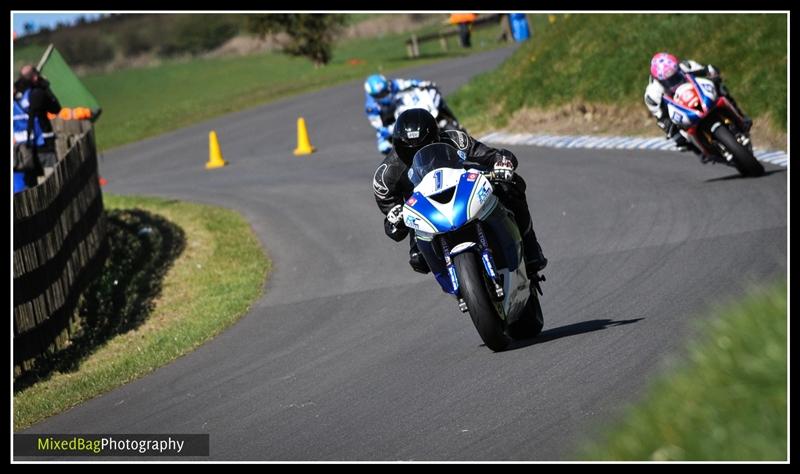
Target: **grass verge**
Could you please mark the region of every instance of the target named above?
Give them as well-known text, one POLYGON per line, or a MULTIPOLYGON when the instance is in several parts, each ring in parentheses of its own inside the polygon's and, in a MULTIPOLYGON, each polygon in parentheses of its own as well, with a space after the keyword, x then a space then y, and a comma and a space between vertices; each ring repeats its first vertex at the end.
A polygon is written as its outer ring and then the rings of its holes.
POLYGON ((650 387, 644 399, 632 407, 624 419, 609 431, 605 439, 586 447, 580 456, 587 460, 653 460, 657 461, 742 460, 787 460, 787 289, 785 283, 753 292, 739 304, 717 309, 715 318, 701 323, 703 337, 697 340, 691 348, 688 360, 672 374, 661 378, 650 387))
MULTIPOLYGON (((532 23, 533 38, 524 44, 497 70, 479 75, 448 98, 451 106, 468 129, 477 132, 504 127, 517 111, 527 108, 548 110, 577 102, 646 111, 642 96, 648 79, 650 57, 657 51, 668 50, 681 57, 716 65, 733 95, 748 114, 761 120, 767 120, 778 130, 787 131, 787 14, 562 14, 552 16, 553 22, 545 15, 528 15, 532 23)), ((588 133, 583 127, 572 133, 588 133)))
MULTIPOLYGON (((97 143, 100 150, 104 150, 183 127, 219 115, 252 107, 291 95, 312 91, 372 74, 457 57, 498 47, 504 44, 497 41, 501 31, 500 25, 476 29, 473 33, 473 46, 470 51, 457 47, 457 38, 450 38, 448 52, 441 52, 438 42, 423 43, 420 47, 421 58, 406 59, 405 43, 411 33, 389 34, 374 38, 362 38, 343 41, 335 46, 332 62, 317 69, 308 59, 276 53, 266 53, 244 56, 165 61, 156 66, 125 69, 107 73, 89 74, 81 79, 102 106, 103 112, 97 123, 97 143)), ((27 57, 36 57, 29 47, 14 53, 27 57)), ((418 34, 434 31, 438 25, 419 29, 418 34)))
POLYGON ((69 347, 51 359, 55 362, 37 364, 37 372, 15 382, 14 405, 14 430, 21 429, 142 376, 198 347, 236 321, 261 294, 270 263, 247 221, 237 213, 218 207, 158 198, 104 195, 111 253, 101 274, 84 293, 78 310, 81 317, 69 347))

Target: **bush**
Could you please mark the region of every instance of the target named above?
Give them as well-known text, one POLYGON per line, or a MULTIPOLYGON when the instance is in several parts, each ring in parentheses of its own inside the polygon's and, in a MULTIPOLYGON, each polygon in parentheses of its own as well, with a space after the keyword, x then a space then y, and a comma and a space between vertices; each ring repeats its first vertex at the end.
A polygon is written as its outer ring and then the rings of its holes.
POLYGON ((332 56, 332 46, 335 36, 341 27, 346 23, 347 19, 346 15, 318 14, 263 14, 259 15, 248 15, 246 22, 247 31, 263 36, 269 33, 285 32, 289 37, 289 41, 283 45, 283 50, 288 54, 307 57, 313 61, 316 66, 327 64, 332 56))
POLYGON ((140 31, 132 29, 121 32, 118 39, 118 43, 121 53, 125 56, 132 56, 144 53, 153 49, 155 45, 140 31))
POLYGON ((61 52, 68 64, 75 65, 96 65, 111 61, 115 56, 115 51, 113 47, 107 40, 87 35, 80 35, 73 38, 60 40, 54 43, 56 48, 61 52))

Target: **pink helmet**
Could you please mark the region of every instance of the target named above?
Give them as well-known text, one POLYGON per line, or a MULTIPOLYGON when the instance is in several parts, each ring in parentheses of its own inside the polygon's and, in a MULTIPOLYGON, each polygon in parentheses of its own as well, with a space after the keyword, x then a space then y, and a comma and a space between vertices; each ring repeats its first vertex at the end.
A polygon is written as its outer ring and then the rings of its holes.
POLYGON ((661 81, 665 80, 673 76, 679 70, 679 62, 677 57, 671 54, 665 52, 661 52, 654 55, 651 61, 651 66, 650 71, 652 77, 661 81))

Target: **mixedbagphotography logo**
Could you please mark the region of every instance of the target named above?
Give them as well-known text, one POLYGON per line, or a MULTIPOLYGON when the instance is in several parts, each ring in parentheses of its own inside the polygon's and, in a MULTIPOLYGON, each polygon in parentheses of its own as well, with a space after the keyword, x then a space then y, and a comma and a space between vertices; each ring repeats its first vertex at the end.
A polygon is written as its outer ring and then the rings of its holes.
POLYGON ((209 456, 209 434, 203 434, 16 434, 14 438, 14 456, 175 456, 209 456))

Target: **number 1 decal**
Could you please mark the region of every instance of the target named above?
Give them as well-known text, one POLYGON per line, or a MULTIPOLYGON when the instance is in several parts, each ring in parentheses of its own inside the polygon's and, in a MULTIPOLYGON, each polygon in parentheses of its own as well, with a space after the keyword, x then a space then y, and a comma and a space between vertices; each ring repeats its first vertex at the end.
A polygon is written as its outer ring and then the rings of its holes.
POLYGON ((434 175, 435 185, 435 190, 438 191, 442 188, 443 182, 443 173, 441 170, 437 170, 434 175))

